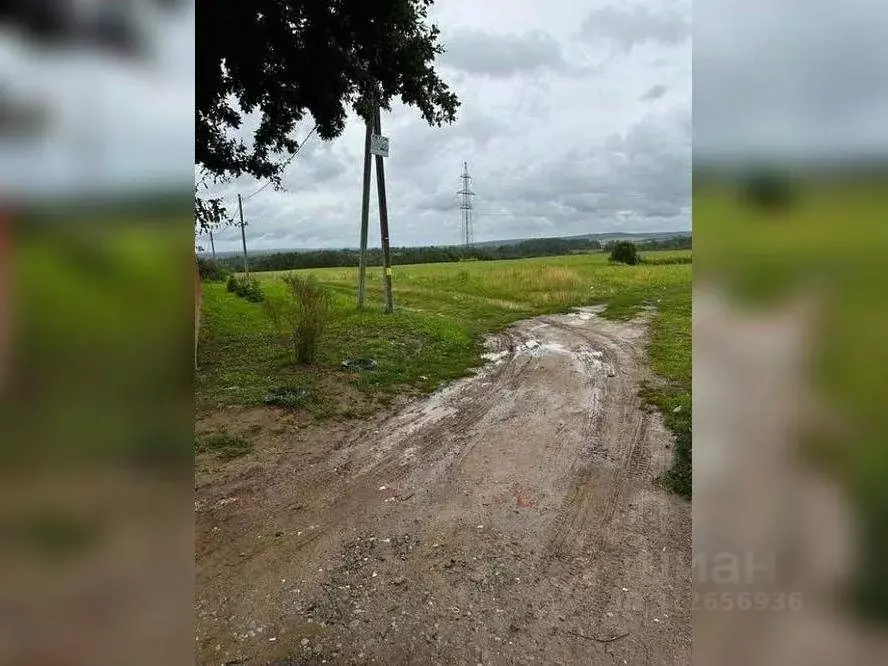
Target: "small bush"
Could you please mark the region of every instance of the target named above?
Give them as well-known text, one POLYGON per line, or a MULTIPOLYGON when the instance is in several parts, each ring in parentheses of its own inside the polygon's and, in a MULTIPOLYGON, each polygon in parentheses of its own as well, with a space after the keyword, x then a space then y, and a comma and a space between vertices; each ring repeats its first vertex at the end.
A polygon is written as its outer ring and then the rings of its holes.
POLYGON ((242 298, 248 301, 257 303, 264 301, 264 294, 258 280, 252 277, 238 277, 231 275, 228 279, 226 286, 228 292, 233 293, 242 298))
POLYGON ((259 281, 254 278, 241 278, 241 289, 238 293, 239 296, 251 302, 262 302, 264 299, 264 294, 259 283, 259 281))
POLYGON ((640 260, 635 244, 627 241, 624 241, 615 243, 610 246, 610 261, 630 265, 637 265, 640 260))
POLYGON ((288 339, 297 363, 311 364, 315 361, 322 337, 327 324, 332 306, 332 297, 327 288, 322 285, 311 275, 305 277, 293 274, 282 277, 286 287, 283 298, 270 298, 265 300, 264 305, 267 315, 280 334, 288 339))
POLYGON ((231 272, 223 267, 216 261, 198 257, 197 262, 199 275, 201 280, 207 282, 224 282, 230 278, 231 272))

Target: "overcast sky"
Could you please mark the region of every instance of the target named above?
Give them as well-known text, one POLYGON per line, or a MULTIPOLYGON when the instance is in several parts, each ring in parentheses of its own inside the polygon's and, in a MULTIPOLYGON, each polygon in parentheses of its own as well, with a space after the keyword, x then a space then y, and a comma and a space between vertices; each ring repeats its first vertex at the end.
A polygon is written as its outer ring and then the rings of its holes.
MULTIPOLYGON (((444 128, 429 128, 415 110, 396 104, 382 119, 383 133, 392 139, 386 169, 391 241, 395 245, 456 244, 461 236, 457 194, 463 162, 468 162, 475 198, 474 236, 476 240, 553 236, 612 231, 686 230, 690 228, 690 109, 691 85, 690 1, 652 0, 642 3, 575 0, 558 2, 558 12, 535 0, 450 0, 437 4, 434 15, 447 51, 439 60, 439 70, 463 101, 456 123, 444 128)), ((256 248, 356 246, 360 219, 363 127, 354 117, 341 137, 329 144, 311 138, 284 177, 285 193, 268 188, 245 201, 249 245, 256 248)), ((244 179, 219 189, 233 203, 239 191, 246 197, 259 188, 253 180, 244 179)), ((239 231, 219 232, 216 249, 238 249, 239 231)), ((373 217, 371 243, 378 244, 378 218, 373 217)), ((375 187, 370 214, 376 215, 375 187)), ((306 121, 301 137, 312 128, 306 121)))
MULTIPOLYGON (((527 0, 441 0, 433 11, 447 49, 439 68, 463 100, 456 124, 445 128, 429 128, 414 110, 397 106, 382 118, 384 133, 391 138, 391 157, 386 160, 392 243, 397 244, 455 243, 459 240, 458 177, 465 160, 474 179, 476 240, 613 231, 677 230, 690 228, 691 92, 691 0, 563 0, 550 4, 527 0)), ((693 10, 693 155, 741 157, 752 152, 833 155, 888 150, 888 3, 877 0, 695 0, 693 10)), ((36 193, 74 188, 91 179, 107 188, 147 183, 189 182, 193 175, 193 14, 187 10, 154 26, 158 52, 152 62, 135 66, 96 57, 38 52, 8 30, 0 30, 0 92, 43 99, 52 109, 50 132, 39 142, 0 145, 0 190, 36 193), (84 154, 83 141, 101 136, 100 148, 84 154)), ((286 193, 267 189, 247 200, 248 240, 253 248, 355 246, 359 234, 363 128, 353 120, 340 138, 327 144, 312 138, 285 174, 286 193)), ((249 196, 262 184, 246 178, 219 190, 234 209, 237 191, 249 196)), ((237 249, 238 233, 221 232, 217 248, 237 249)), ((370 241, 379 242, 376 221, 370 241)), ((312 127, 309 121, 298 132, 301 137, 312 127)))
POLYGON ((722 155, 734 159, 748 154, 796 158, 888 154, 888 1, 874 0, 694 0, 693 113, 695 159, 722 155))
POLYGON ((186 4, 182 10, 158 15, 145 12, 142 28, 152 52, 145 61, 125 62, 96 52, 38 48, 9 25, 0 26, 0 105, 6 99, 41 104, 48 110, 48 125, 37 141, 0 132, 0 193, 41 195, 49 192, 74 191, 90 182, 103 190, 175 184, 182 186, 193 178, 194 22, 193 4, 186 4))

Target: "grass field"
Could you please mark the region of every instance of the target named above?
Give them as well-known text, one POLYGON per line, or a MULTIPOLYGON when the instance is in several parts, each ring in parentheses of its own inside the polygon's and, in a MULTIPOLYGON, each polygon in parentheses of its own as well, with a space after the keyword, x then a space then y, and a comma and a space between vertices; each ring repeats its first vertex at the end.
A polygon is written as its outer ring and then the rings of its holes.
MULTIPOLYGON (((274 333, 261 307, 228 293, 223 284, 206 284, 195 402, 200 413, 235 404, 259 404, 269 391, 284 387, 309 389, 311 395, 304 409, 316 418, 363 417, 398 396, 432 391, 443 382, 463 376, 480 362, 482 336, 517 320, 596 303, 608 303, 604 317, 630 318, 648 304, 658 308, 651 325, 650 350, 652 368, 665 381, 644 390, 648 399, 663 409, 667 422, 677 435, 676 463, 667 483, 681 494, 690 494, 691 352, 691 266, 686 263, 660 263, 636 266, 610 265, 604 253, 535 259, 398 266, 393 270, 395 314, 382 314, 381 268, 368 269, 367 309, 361 314, 355 308, 356 269, 320 269, 309 271, 334 292, 334 314, 314 368, 295 367, 274 333), (339 367, 343 359, 369 356, 379 363, 377 372, 349 373, 339 367)), ((283 288, 279 273, 256 274, 266 292, 283 288)), ((645 257, 656 261, 691 256, 687 251, 646 253, 645 257)))

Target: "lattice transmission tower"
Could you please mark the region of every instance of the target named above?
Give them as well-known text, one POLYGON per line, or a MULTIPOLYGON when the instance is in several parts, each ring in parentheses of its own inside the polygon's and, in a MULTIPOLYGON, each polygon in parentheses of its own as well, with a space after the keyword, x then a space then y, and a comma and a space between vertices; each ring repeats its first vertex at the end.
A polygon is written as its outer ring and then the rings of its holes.
POLYGON ((461 196, 460 207, 462 218, 462 244, 466 247, 470 246, 473 241, 472 215, 473 209, 472 198, 476 194, 470 189, 471 181, 471 177, 468 172, 467 163, 464 161, 464 170, 460 178, 462 182, 462 188, 457 192, 461 196))

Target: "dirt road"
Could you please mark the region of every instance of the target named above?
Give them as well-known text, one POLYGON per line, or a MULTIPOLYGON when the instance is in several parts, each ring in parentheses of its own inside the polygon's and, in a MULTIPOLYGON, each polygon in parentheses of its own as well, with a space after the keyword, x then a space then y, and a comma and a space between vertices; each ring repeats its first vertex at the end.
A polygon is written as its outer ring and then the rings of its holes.
MULTIPOLYGON (((196 498, 197 548, 197 663, 558 664, 691 664, 691 505, 659 488, 654 481, 671 463, 671 440, 658 414, 647 409, 637 394, 648 375, 644 362, 644 320, 621 324, 601 319, 590 309, 521 322, 489 341, 488 364, 475 375, 357 429, 321 427, 280 429, 257 459, 229 473, 224 482, 198 483, 196 498)), ((273 413, 247 409, 236 418, 267 425, 273 413)))

